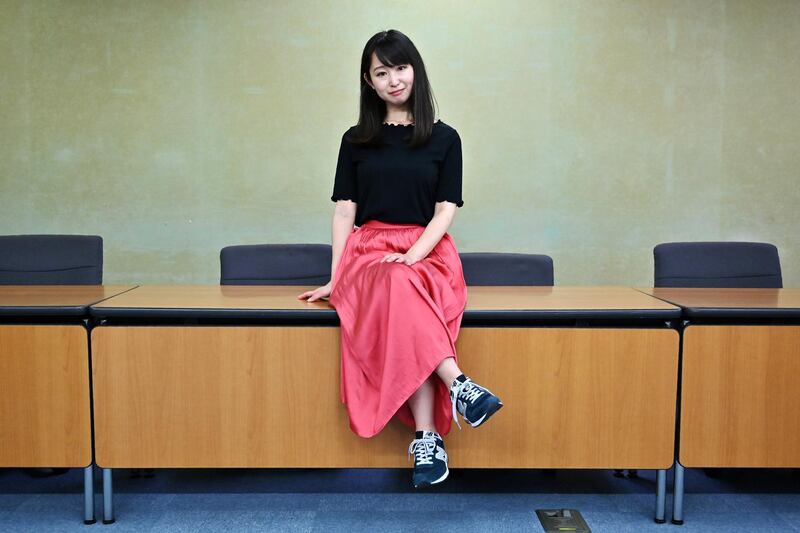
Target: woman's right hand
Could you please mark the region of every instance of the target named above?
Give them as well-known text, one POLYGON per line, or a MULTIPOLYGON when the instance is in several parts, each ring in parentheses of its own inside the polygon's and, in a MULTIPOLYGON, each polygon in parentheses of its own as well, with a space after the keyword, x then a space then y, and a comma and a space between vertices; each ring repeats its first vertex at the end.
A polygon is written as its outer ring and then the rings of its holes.
POLYGON ((329 282, 325 285, 317 288, 317 289, 303 293, 298 295, 298 299, 303 300, 307 300, 308 302, 312 302, 321 299, 327 299, 330 295, 332 291, 332 282, 329 282))

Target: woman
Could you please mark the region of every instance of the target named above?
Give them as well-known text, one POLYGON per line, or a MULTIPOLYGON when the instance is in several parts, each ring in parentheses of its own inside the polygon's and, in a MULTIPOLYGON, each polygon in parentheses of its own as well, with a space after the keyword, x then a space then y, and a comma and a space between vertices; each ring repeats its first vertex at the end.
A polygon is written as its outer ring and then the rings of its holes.
POLYGON ((310 302, 329 297, 341 321, 341 396, 348 409, 351 429, 361 437, 373 437, 394 416, 417 431, 408 451, 414 454, 413 486, 422 487, 442 482, 448 476, 447 457, 441 435, 447 434, 457 410, 472 427, 480 426, 503 405, 497 397, 462 374, 457 363, 455 345, 466 301, 466 289, 459 256, 448 230, 461 200, 462 176, 461 141, 455 129, 434 118, 434 101, 420 54, 408 37, 394 29, 376 34, 366 43, 361 60, 360 122, 342 135, 332 198, 336 205, 332 226, 332 282, 297 296, 310 302))

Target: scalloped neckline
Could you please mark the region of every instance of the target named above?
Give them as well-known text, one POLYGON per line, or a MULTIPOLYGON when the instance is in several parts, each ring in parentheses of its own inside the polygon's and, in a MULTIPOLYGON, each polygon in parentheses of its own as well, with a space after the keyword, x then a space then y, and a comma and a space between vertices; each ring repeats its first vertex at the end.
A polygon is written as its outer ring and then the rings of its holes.
MULTIPOLYGON (((412 127, 416 124, 415 123, 407 124, 393 124, 385 122, 381 123, 386 126, 395 127, 401 127, 405 128, 412 127)), ((442 119, 437 119, 435 123, 440 123, 442 119)))

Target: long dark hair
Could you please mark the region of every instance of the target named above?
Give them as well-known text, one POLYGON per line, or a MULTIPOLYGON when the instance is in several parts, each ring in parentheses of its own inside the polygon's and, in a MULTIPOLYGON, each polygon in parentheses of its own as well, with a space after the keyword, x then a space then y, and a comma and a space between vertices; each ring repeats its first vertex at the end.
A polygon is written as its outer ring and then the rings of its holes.
POLYGON ((386 104, 368 84, 364 76, 368 77, 373 51, 384 65, 391 66, 411 64, 414 74, 414 80, 408 102, 414 118, 415 125, 409 144, 413 148, 427 143, 432 133, 435 113, 435 100, 428 79, 423 61, 416 47, 408 37, 399 31, 391 29, 374 34, 367 42, 362 54, 360 74, 360 102, 359 119, 352 142, 359 144, 378 145, 382 139, 382 125, 386 115, 386 104))

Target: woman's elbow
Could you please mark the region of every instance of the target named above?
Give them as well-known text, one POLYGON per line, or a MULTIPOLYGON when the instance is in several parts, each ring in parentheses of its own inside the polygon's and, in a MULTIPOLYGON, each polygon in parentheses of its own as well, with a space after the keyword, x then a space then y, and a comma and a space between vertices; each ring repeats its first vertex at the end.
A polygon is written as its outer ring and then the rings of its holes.
POLYGON ((339 200, 336 202, 334 214, 337 216, 351 218, 355 219, 356 214, 357 210, 357 204, 350 200, 339 200))
POLYGON ((438 216, 446 219, 452 221, 455 215, 457 207, 455 203, 444 201, 438 202, 436 204, 434 216, 438 216))

